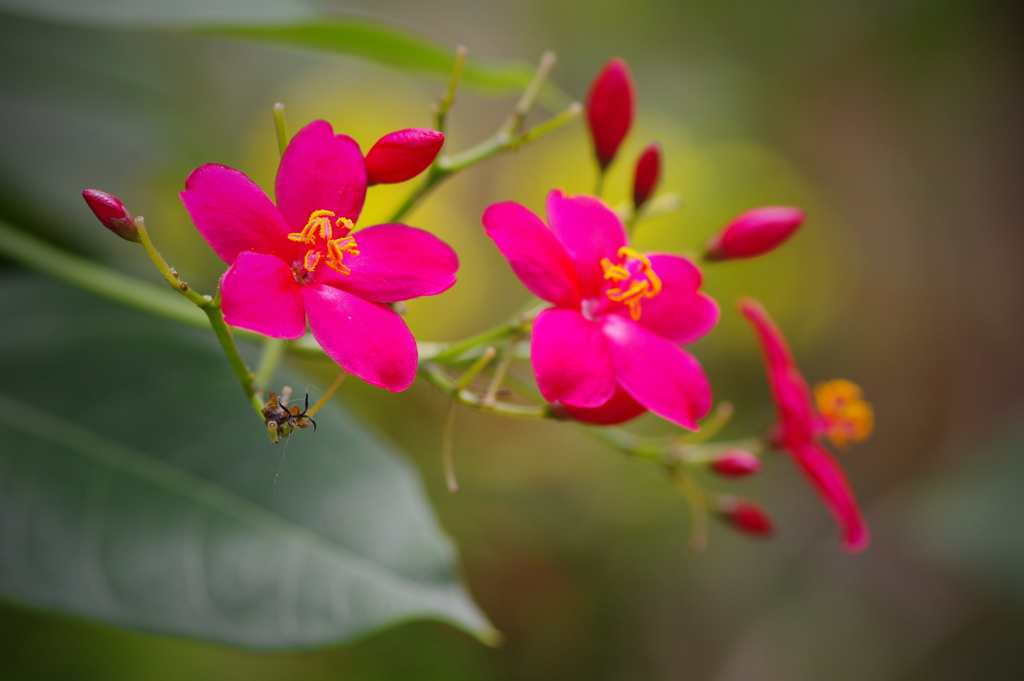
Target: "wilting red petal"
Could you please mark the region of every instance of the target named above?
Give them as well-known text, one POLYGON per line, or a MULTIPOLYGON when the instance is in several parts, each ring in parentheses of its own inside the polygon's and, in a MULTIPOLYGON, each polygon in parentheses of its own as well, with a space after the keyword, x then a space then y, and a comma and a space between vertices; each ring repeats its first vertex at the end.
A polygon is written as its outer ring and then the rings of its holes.
POLYGON ((550 308, 541 312, 533 323, 531 358, 540 391, 546 400, 584 407, 598 407, 608 401, 615 389, 614 371, 606 342, 599 326, 583 317, 578 311, 558 308, 550 308))
POLYGON ((299 286, 295 281, 290 265, 273 255, 245 251, 239 254, 234 263, 226 272, 222 281, 222 310, 227 324, 277 338, 295 339, 303 335, 306 329, 304 308, 299 286))
POLYGON ((604 404, 598 407, 586 408, 569 405, 563 405, 563 409, 573 416, 576 420, 597 425, 616 425, 634 419, 648 410, 626 392, 621 386, 617 385, 615 391, 610 399, 604 404))
POLYGON ((805 212, 797 208, 772 206, 752 209, 736 217, 718 234, 711 240, 706 248, 705 258, 713 261, 753 257, 770 251, 782 244, 798 229, 805 219, 805 212))
POLYGON ((102 224, 123 239, 131 241, 138 241, 138 230, 134 222, 134 218, 119 199, 110 194, 99 190, 87 189, 82 194, 89 207, 102 224))
POLYGON ((618 249, 627 244, 625 229, 619 217, 599 199, 591 196, 565 196, 557 189, 549 193, 546 205, 548 220, 552 230, 574 263, 579 276, 583 298, 602 298, 605 282, 601 259, 605 257, 618 264, 618 249))
POLYGON ((313 335, 327 354, 344 369, 371 384, 395 392, 404 390, 411 385, 416 375, 418 355, 415 340, 402 318, 387 305, 369 301, 326 284, 310 284, 300 287, 313 335))
POLYGON ((653 142, 645 148, 638 158, 634 173, 633 196, 634 209, 638 209, 646 203, 659 183, 661 172, 661 147, 657 142, 653 142))
POLYGON ((389 133, 376 142, 366 155, 365 162, 369 183, 399 183, 413 178, 431 165, 444 143, 444 136, 440 131, 428 129, 412 128, 389 133))
POLYGON ((702 281, 702 274, 695 264, 683 257, 671 254, 648 254, 652 269, 662 283, 662 291, 652 298, 642 300, 639 323, 647 329, 679 344, 689 344, 701 338, 713 329, 719 318, 718 304, 712 299, 699 291, 702 281))
POLYGON ((502 254, 509 262, 513 270, 528 289, 539 297, 560 307, 579 308, 581 295, 579 280, 573 263, 562 244, 540 218, 522 205, 512 202, 503 202, 489 206, 481 219, 487 233, 495 242, 502 254))
POLYGON ((443 292, 455 284, 459 258, 452 248, 432 234, 420 229, 399 224, 383 224, 353 232, 360 255, 346 257, 343 262, 350 270, 350 274, 344 275, 328 267, 319 267, 316 273, 316 281, 332 285, 371 301, 384 302, 396 302, 443 292))
POLYGON ((696 421, 708 413, 712 402, 711 388, 706 376, 695 358, 672 342, 644 328, 634 321, 615 314, 608 314, 601 321, 602 329, 610 349, 617 379, 624 389, 641 404, 656 414, 685 428, 697 430, 696 421))
POLYGON ((587 98, 586 109, 588 125, 593 140, 596 157, 602 169, 609 165, 630 128, 634 114, 635 102, 634 85, 627 65, 621 58, 609 60, 592 82, 587 98))
POLYGON ((298 257, 298 244, 287 239, 289 230, 280 213, 263 191, 241 172, 221 165, 206 164, 193 171, 186 180, 185 189, 180 196, 197 229, 217 254, 227 263, 232 264, 241 252, 248 251, 276 255, 289 263, 298 257))
POLYGON ((356 222, 362 209, 367 187, 366 170, 362 154, 357 143, 346 135, 335 135, 329 123, 321 120, 308 124, 293 137, 279 165, 275 186, 277 204, 291 232, 299 232, 306 225, 314 211, 330 210, 339 218, 344 217, 356 222))
POLYGON ((730 497, 724 497, 720 502, 719 514, 736 529, 746 534, 757 537, 770 537, 775 531, 770 517, 759 505, 747 500, 730 497))
POLYGON ((761 460, 746 450, 738 449, 731 449, 721 453, 711 464, 710 468, 715 472, 723 476, 733 478, 745 477, 761 470, 761 460))
POLYGON ((853 553, 862 552, 870 542, 870 531, 861 513, 846 476, 842 469, 829 452, 818 443, 809 442, 791 449, 792 455, 834 517, 841 531, 843 548, 853 553))

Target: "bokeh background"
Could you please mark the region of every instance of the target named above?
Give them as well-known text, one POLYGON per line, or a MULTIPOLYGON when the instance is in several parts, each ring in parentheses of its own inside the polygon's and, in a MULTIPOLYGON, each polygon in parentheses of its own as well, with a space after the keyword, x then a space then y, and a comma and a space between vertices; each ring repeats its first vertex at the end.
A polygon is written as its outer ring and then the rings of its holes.
MULTIPOLYGON (((717 391, 739 409, 726 435, 763 427, 773 416, 754 338, 733 309, 739 295, 760 297, 786 332, 810 381, 847 377, 862 385, 877 411, 877 430, 869 442, 841 455, 875 534, 872 548, 857 557, 841 552, 832 522, 789 461, 775 455, 756 479, 708 484, 757 500, 774 516, 779 532, 772 541, 752 541, 716 524, 703 555, 689 551, 686 504, 660 473, 561 424, 512 421, 462 410, 456 414, 456 457, 462 493, 446 493, 439 459, 445 400, 425 383, 397 396, 348 380, 340 398, 403 448, 419 470, 442 523, 460 547, 466 583, 506 640, 493 649, 443 624, 415 621, 335 649, 295 654, 261 654, 134 632, 0 602, 0 677, 15 679, 494 679, 891 680, 1018 679, 1024 677, 1024 256, 1024 77, 1019 6, 966 0, 590 1, 357 0, 324 9, 365 12, 478 55, 532 61, 549 48, 560 56, 552 78, 571 96, 582 100, 592 75, 613 55, 629 61, 639 92, 639 116, 606 188, 611 203, 626 198, 632 161, 649 140, 660 140, 667 160, 664 187, 683 196, 685 208, 639 226, 640 250, 692 250, 737 212, 763 204, 800 205, 811 218, 788 246, 756 261, 708 267, 706 288, 724 307, 721 326, 695 348, 717 391)), ((85 186, 106 189, 143 214, 168 258, 199 289, 210 290, 224 268, 193 229, 176 195, 189 171, 204 162, 225 163, 272 187, 277 154, 269 106, 283 100, 291 129, 323 117, 367 146, 391 129, 426 125, 444 82, 359 60, 204 36, 51 23, 28 1, 6 3, 0 18, 0 217, 132 274, 156 280, 140 253, 99 229, 78 196, 85 186)), ((478 220, 488 203, 511 198, 539 210, 550 187, 589 192, 595 178, 583 125, 573 123, 525 149, 488 161, 446 184, 408 220, 450 241, 461 255, 460 282, 446 295, 410 303, 408 321, 421 340, 454 340, 501 321, 528 300, 478 220)), ((515 98, 464 90, 452 115, 449 144, 458 151, 491 134, 503 121, 515 98)), ((372 188, 362 225, 387 215, 407 188, 372 188)), ((326 386, 333 372, 325 363, 308 362, 312 383, 326 386)), ((648 418, 633 427, 654 433, 663 427, 648 418)))

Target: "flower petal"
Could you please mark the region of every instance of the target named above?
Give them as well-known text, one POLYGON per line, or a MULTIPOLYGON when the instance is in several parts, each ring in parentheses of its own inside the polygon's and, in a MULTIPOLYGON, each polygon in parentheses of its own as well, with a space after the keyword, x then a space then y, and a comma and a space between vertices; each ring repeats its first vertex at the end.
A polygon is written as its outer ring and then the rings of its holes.
POLYGON ((337 216, 357 221, 365 199, 367 178, 362 154, 357 143, 346 135, 336 135, 327 121, 314 121, 303 128, 291 140, 279 166, 275 186, 277 204, 291 232, 299 232, 306 224, 314 210, 330 210, 337 216))
POLYGON ((686 344, 694 342, 712 330, 719 319, 719 309, 714 300, 699 291, 702 280, 702 274, 695 264, 685 257, 669 254, 648 254, 652 269, 661 281, 663 288, 658 295, 642 301, 639 323, 649 330, 678 344, 686 344))
POLYGON ((534 321, 531 351, 531 358, 540 391, 547 401, 583 407, 600 407, 612 397, 615 387, 614 370, 605 340, 598 325, 584 318, 578 311, 558 308, 550 308, 541 312, 534 321))
POLYGON ((434 235, 424 230, 399 224, 383 224, 353 232, 360 255, 345 257, 344 264, 351 269, 347 276, 328 267, 318 267, 316 281, 336 286, 365 299, 380 302, 396 302, 443 292, 455 283, 459 261, 453 249, 434 235))
POLYGON ((291 263, 298 251, 297 245, 287 239, 288 228, 280 213, 263 191, 241 172, 222 165, 206 164, 193 171, 186 180, 185 189, 180 196, 197 229, 217 254, 230 265, 243 250, 276 255, 291 263))
POLYGON ((647 411, 647 409, 626 392, 620 385, 616 385, 615 391, 610 399, 604 404, 598 407, 590 408, 578 407, 570 405, 563 406, 576 420, 597 425, 617 425, 633 419, 647 411))
POLYGON ((412 384, 417 370, 418 352, 414 338, 402 318, 385 304, 370 301, 328 285, 315 283, 300 287, 307 312, 312 333, 326 353, 344 369, 371 384, 395 392, 404 390, 412 384))
POLYGON ((502 254, 509 262, 514 272, 531 292, 539 297, 560 307, 579 308, 580 300, 580 287, 577 273, 572 261, 562 245, 541 219, 522 205, 512 202, 503 202, 489 206, 481 219, 487 233, 495 242, 502 254))
POLYGON ((306 329, 304 307, 299 285, 295 281, 290 265, 276 256, 246 251, 238 255, 234 263, 225 274, 222 281, 222 308, 225 321, 230 325, 278 338, 296 339, 303 335, 306 329))
POLYGON ((619 217, 598 198, 584 195, 569 197, 563 195, 561 191, 556 189, 549 193, 546 206, 548 220, 552 230, 559 240, 574 263, 580 279, 581 289, 584 298, 600 297, 604 289, 603 269, 600 263, 601 259, 607 257, 615 263, 619 262, 618 249, 627 244, 625 230, 619 217))
POLYGON ((843 547, 852 554, 863 551, 870 542, 870 531, 861 513, 847 478, 841 467, 824 447, 816 443, 810 442, 791 450, 792 455, 835 519, 841 531, 843 547))
POLYGON ((706 376, 695 358, 672 342, 644 328, 640 324, 616 314, 610 314, 601 319, 602 329, 610 350, 617 378, 624 389, 641 404, 660 416, 685 428, 697 430, 696 421, 707 414, 711 405, 711 388, 706 376))

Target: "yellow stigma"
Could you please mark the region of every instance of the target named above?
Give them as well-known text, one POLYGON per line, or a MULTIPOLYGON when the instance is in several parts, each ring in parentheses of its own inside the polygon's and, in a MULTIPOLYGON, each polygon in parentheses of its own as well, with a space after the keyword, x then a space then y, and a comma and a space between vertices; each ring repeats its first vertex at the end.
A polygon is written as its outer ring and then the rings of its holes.
POLYGON ((853 382, 843 379, 838 379, 831 381, 817 384, 814 389, 817 408, 826 423, 826 435, 836 448, 847 449, 850 444, 863 441, 870 435, 873 429, 874 419, 872 406, 862 398, 862 389, 853 382))
POLYGON ((619 284, 631 280, 628 287, 624 291, 621 285, 607 290, 606 294, 610 301, 626 304, 630 311, 630 315, 633 320, 639 320, 641 315, 641 301, 645 298, 652 298, 662 291, 662 283, 659 277, 655 274, 648 258, 631 248, 624 246, 618 250, 617 256, 624 262, 628 257, 641 262, 641 271, 634 275, 622 264, 615 265, 607 258, 602 258, 600 263, 604 271, 603 277, 614 283, 619 284), (643 279, 634 279, 634 277, 642 274, 643 279))

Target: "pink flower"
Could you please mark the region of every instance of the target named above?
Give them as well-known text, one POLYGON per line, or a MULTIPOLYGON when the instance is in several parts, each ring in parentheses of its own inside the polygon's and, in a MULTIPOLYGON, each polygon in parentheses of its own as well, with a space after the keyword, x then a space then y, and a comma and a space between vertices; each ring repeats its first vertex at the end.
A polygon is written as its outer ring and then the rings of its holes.
POLYGON ((491 205, 482 216, 485 229, 529 291, 554 305, 538 314, 533 326, 531 357, 540 390, 546 400, 563 403, 575 417, 595 423, 618 423, 649 410, 684 427, 696 430, 696 421, 708 413, 712 394, 706 376, 695 358, 679 346, 703 337, 717 323, 718 309, 714 301, 699 291, 702 279, 700 270, 688 259, 670 254, 643 255, 629 247, 621 219, 600 200, 589 196, 566 197, 557 189, 550 193, 546 205, 550 228, 538 217, 520 204, 507 202, 491 205))
POLYGON ((851 433, 863 439, 870 430, 870 421, 866 428, 859 422, 870 415, 870 406, 857 398, 859 403, 851 401, 852 409, 839 409, 827 419, 814 411, 809 388, 795 363, 784 337, 758 301, 748 299, 741 302, 740 309, 753 325, 758 335, 763 350, 772 397, 777 410, 778 422, 773 437, 774 443, 789 452, 833 515, 842 532, 844 549, 859 553, 869 545, 870 534, 844 472, 827 449, 818 442, 819 437, 848 421, 851 428, 838 428, 847 442, 851 433))
POLYGON ((752 257, 764 254, 781 245, 798 229, 805 219, 805 211, 792 207, 768 206, 749 210, 736 217, 707 243, 704 256, 708 261, 718 261, 752 257))
POLYGON ((412 128, 389 133, 376 142, 367 154, 365 160, 369 184, 383 184, 404 182, 418 175, 432 164, 444 143, 444 136, 439 130, 412 128))
POLYGON ((307 315, 312 333, 327 354, 344 369, 375 385, 394 391, 405 390, 415 378, 418 357, 416 343, 404 321, 386 303, 441 293, 454 284, 458 260, 451 248, 428 232, 400 224, 379 225, 352 232, 365 198, 367 179, 363 157, 356 142, 346 135, 335 135, 327 121, 314 121, 294 136, 280 163, 275 184, 277 206, 242 172, 211 163, 192 171, 180 196, 200 233, 220 257, 230 265, 221 282, 225 322, 272 337, 294 339, 305 334, 307 315))
POLYGON ((595 154, 603 171, 613 160, 632 123, 635 106, 635 88, 626 62, 620 58, 614 58, 605 64, 592 83, 587 97, 586 108, 587 121, 593 142, 595 154))

